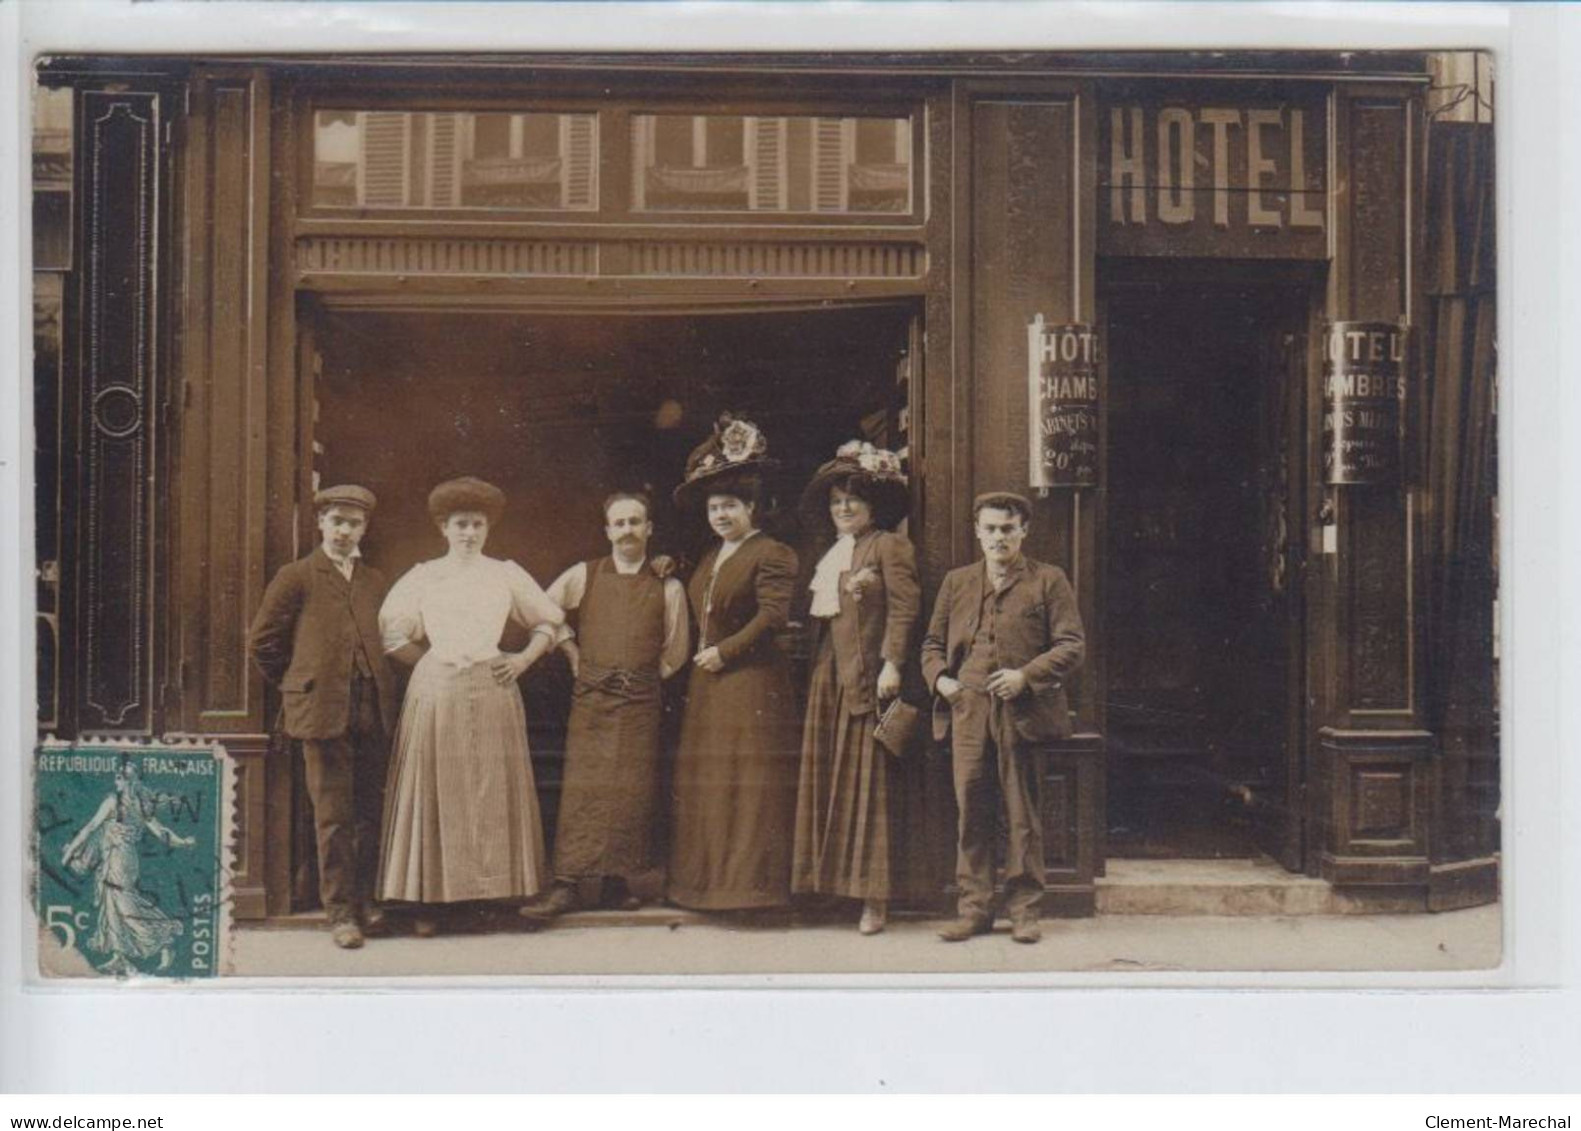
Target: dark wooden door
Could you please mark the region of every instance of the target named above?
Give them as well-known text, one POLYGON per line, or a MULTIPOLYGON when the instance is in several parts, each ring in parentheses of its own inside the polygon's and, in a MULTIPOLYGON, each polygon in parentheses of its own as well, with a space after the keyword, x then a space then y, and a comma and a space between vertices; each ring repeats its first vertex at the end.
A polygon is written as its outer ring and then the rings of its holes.
POLYGON ((1111 855, 1154 857, 1245 857, 1267 852, 1290 868, 1300 865, 1304 652, 1300 587, 1304 504, 1307 310, 1312 289, 1305 275, 1236 262, 1196 266, 1189 279, 1164 272, 1112 270, 1105 305, 1110 350, 1104 631, 1111 855))
POLYGON ((1262 405, 1259 447, 1266 488, 1260 531, 1266 575, 1263 580, 1268 630, 1282 638, 1271 645, 1282 653, 1272 692, 1283 696, 1283 725, 1251 788, 1255 831, 1260 848, 1293 872, 1301 869, 1303 861, 1306 709, 1306 648, 1304 582, 1306 567, 1306 453, 1310 351, 1304 310, 1293 308, 1281 312, 1281 323, 1265 337, 1262 362, 1267 392, 1262 405))

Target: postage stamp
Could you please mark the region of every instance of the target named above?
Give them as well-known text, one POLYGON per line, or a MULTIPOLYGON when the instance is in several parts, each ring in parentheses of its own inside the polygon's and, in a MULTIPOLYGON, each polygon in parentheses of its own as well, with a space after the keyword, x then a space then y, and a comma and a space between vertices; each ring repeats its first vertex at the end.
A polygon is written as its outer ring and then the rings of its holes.
POLYGON ((228 887, 232 844, 234 781, 233 764, 221 745, 106 741, 43 744, 36 750, 34 785, 35 888, 41 973, 53 977, 140 976, 181 979, 214 977, 228 968, 230 929, 228 887))

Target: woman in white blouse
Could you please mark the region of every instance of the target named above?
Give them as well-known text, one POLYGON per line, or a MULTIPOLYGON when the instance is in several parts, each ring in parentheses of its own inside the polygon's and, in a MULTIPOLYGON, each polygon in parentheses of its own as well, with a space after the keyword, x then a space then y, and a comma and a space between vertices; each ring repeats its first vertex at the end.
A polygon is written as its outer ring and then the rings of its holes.
POLYGON ((517 679, 560 639, 565 615, 520 565, 482 555, 489 530, 503 512, 504 494, 488 483, 469 477, 442 482, 429 496, 429 511, 450 546, 447 555, 414 566, 392 588, 379 614, 385 650, 394 659, 413 667, 397 728, 385 811, 379 885, 380 899, 420 905, 413 926, 419 935, 437 931, 436 906, 483 900, 517 900, 537 894, 545 882, 546 864, 541 823, 529 758, 525 713, 517 679), (501 634, 511 619, 532 631, 529 645, 518 654, 500 651, 501 634))

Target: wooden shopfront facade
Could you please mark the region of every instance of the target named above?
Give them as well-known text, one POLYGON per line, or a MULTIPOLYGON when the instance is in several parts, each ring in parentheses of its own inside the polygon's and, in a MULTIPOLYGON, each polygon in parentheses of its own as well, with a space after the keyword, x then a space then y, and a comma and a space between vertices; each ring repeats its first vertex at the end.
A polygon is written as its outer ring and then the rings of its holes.
MULTIPOLYGON (((268 756, 273 697, 245 660, 246 629, 270 573, 312 545, 314 482, 363 481, 383 499, 366 551, 392 576, 438 550, 422 508, 428 484, 468 471, 502 483, 513 504, 492 548, 544 579, 600 548, 597 499, 633 479, 668 488, 718 409, 740 408, 762 424, 794 479, 854 435, 908 451, 915 485, 910 525, 930 595, 946 570, 975 556, 969 500, 994 487, 1036 494, 1029 552, 1067 569, 1089 631, 1089 661, 1074 690, 1075 736, 1053 753, 1044 796, 1053 905, 1088 914, 1107 861, 1127 856, 1268 858, 1388 907, 1449 908, 1497 896, 1497 751, 1492 709, 1491 461, 1465 455, 1467 431, 1491 437, 1491 400, 1439 394, 1453 301, 1493 289, 1428 262, 1477 202, 1430 184, 1436 57, 1368 55, 806 56, 55 60, 40 71, 57 151, 35 196, 41 732, 198 735, 224 742, 241 766, 236 911, 247 918, 299 909, 299 801, 289 761, 268 756), (1442 535, 1448 498, 1463 524, 1442 535)), ((910 903, 938 906, 952 875, 954 805, 940 758, 904 769, 897 862, 910 903)), ((552 813, 564 675, 546 667, 526 679, 540 783, 552 813)), ((660 524, 684 551, 680 518, 661 506, 660 524)))

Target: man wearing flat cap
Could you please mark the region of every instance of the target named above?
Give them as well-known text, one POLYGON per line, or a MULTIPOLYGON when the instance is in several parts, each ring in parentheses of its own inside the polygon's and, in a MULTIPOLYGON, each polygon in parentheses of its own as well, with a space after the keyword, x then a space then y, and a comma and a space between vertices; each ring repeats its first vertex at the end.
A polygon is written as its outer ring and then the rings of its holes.
POLYGON ((363 945, 364 929, 381 925, 383 917, 372 904, 390 736, 396 707, 393 676, 383 652, 377 614, 389 588, 382 574, 362 562, 359 547, 376 502, 372 491, 349 484, 318 491, 314 499, 322 542, 312 553, 281 568, 269 585, 250 631, 249 648, 254 664, 281 693, 284 734, 301 742, 307 787, 313 810, 319 861, 320 893, 336 945, 349 950, 363 945))
POLYGON ((974 525, 984 559, 945 575, 922 646, 922 674, 934 694, 934 735, 940 742, 949 737, 958 810, 958 917, 938 932, 944 941, 957 942, 991 931, 993 919, 993 846, 1002 810, 1009 833, 1005 861, 1005 901, 1015 942, 1035 943, 1042 937, 1038 919, 1045 879, 1040 791, 1046 745, 1070 734, 1065 684, 1084 658, 1084 633, 1071 584, 1061 568, 1026 557, 1020 550, 1031 521, 1031 502, 1016 493, 996 492, 978 496, 973 505, 974 525))

